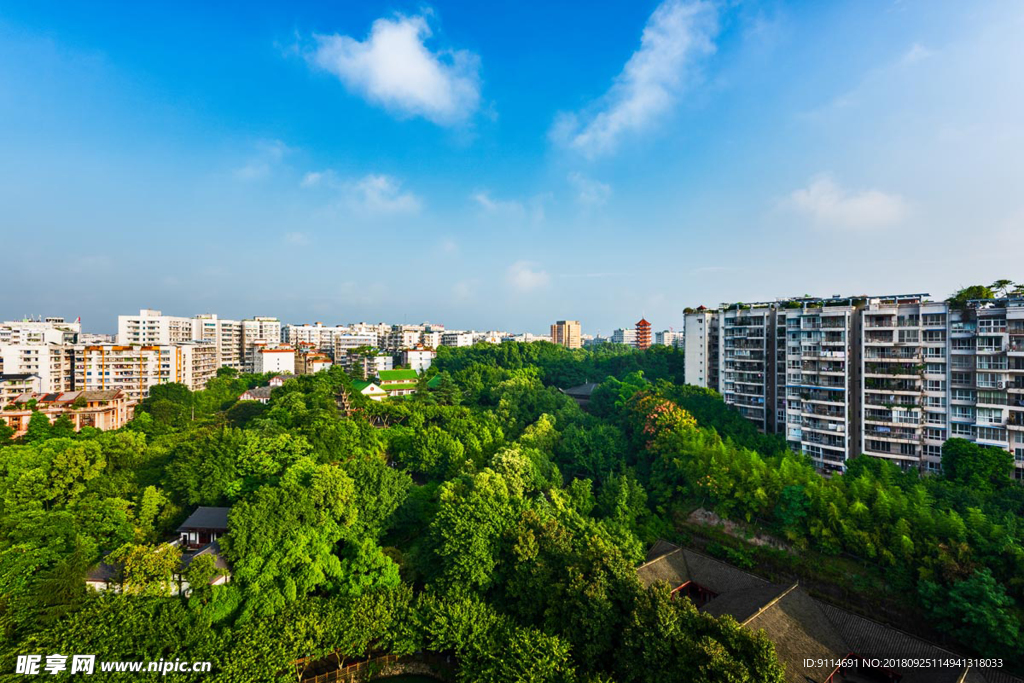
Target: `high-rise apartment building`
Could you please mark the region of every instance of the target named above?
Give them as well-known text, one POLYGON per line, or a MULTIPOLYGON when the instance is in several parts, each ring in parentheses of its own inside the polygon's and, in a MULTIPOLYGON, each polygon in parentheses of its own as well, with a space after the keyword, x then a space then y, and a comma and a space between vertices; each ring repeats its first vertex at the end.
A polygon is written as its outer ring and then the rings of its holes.
POLYGON ((550 333, 552 343, 572 349, 582 348, 581 331, 581 325, 579 321, 573 320, 561 320, 550 326, 550 333))
POLYGON ((720 391, 718 327, 719 319, 718 313, 701 306, 696 309, 687 309, 684 313, 684 375, 686 383, 720 391))
POLYGON ((152 309, 141 309, 138 315, 124 315, 118 316, 118 330, 116 343, 123 346, 132 345, 146 345, 171 344, 190 341, 194 339, 192 318, 188 317, 172 316, 163 315, 161 311, 152 309))
POLYGON ((742 307, 734 307, 722 312, 719 323, 720 331, 719 338, 720 390, 726 402, 736 406, 739 411, 764 431, 774 431, 775 422, 772 407, 775 387, 772 360, 774 349, 774 306, 767 304, 754 304, 742 307))
POLYGON ((852 301, 834 300, 828 302, 795 300, 775 309, 775 343, 774 362, 767 372, 774 378, 775 391, 773 397, 774 423, 769 430, 783 433, 791 449, 806 454, 821 471, 842 471, 845 461, 859 453, 859 433, 849 428, 859 408, 859 394, 857 390, 857 365, 859 317, 852 301))
POLYGON ((242 370, 244 365, 243 346, 243 328, 242 321, 221 319, 215 314, 201 314, 192 319, 192 339, 210 342, 215 345, 217 353, 217 367, 224 366, 238 370, 242 370))
POLYGON ((168 316, 158 310, 142 309, 138 315, 122 315, 118 317, 118 331, 115 343, 122 346, 135 345, 146 346, 176 344, 193 341, 207 341, 216 347, 216 362, 218 367, 225 366, 237 369, 243 369, 243 330, 241 321, 221 319, 216 314, 201 314, 194 317, 168 316))
POLYGON ((941 466, 941 448, 947 438, 956 437, 1007 450, 1014 455, 1016 477, 1024 480, 1024 297, 973 301, 960 308, 928 300, 925 294, 821 299, 804 298, 749 305, 736 305, 712 311, 703 308, 685 311, 685 374, 687 383, 713 388, 763 431, 783 434, 791 449, 806 454, 824 472, 844 471, 846 460, 862 453, 923 471, 938 471, 941 466))
POLYGON ((41 343, 0 344, 0 373, 7 375, 38 375, 39 391, 45 393, 71 391, 74 387, 74 346, 68 343, 41 343))
POLYGON ((248 372, 254 372, 256 361, 256 350, 259 346, 281 343, 281 323, 276 317, 258 317, 242 320, 242 339, 243 369, 248 372))
POLYGON ((73 388, 77 390, 94 391, 110 389, 122 389, 132 401, 140 401, 147 397, 151 386, 167 383, 181 383, 193 391, 201 391, 215 374, 217 353, 215 345, 207 342, 191 341, 176 344, 158 345, 122 345, 118 344, 80 345, 75 350, 74 379, 73 388))

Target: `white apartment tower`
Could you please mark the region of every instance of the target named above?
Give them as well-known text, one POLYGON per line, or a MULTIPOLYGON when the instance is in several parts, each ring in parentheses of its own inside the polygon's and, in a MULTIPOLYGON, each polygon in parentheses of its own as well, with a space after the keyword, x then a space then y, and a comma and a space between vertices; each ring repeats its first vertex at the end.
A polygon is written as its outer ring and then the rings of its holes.
POLYGON ((719 318, 717 313, 702 306, 694 310, 688 308, 684 313, 684 371, 685 381, 689 384, 719 391, 718 326, 719 318))
POLYGON ((1024 479, 1024 297, 971 301, 962 308, 927 300, 925 293, 871 297, 784 300, 766 304, 736 305, 714 311, 687 311, 685 320, 686 380, 691 384, 719 390, 725 400, 764 431, 783 434, 791 449, 806 454, 824 472, 843 472, 846 460, 862 453, 923 471, 939 471, 943 442, 954 436, 1013 453, 1016 479, 1024 479))
POLYGON ((769 373, 774 377, 776 389, 773 403, 776 431, 783 433, 791 449, 807 455, 820 470, 827 472, 842 471, 846 460, 858 454, 858 433, 850 427, 859 408, 857 362, 859 318, 852 301, 841 300, 793 300, 777 308, 775 328, 776 347, 774 369, 769 373))
POLYGON ((763 431, 774 431, 774 368, 773 364, 775 309, 774 304, 753 304, 749 305, 734 305, 721 313, 719 327, 720 390, 726 402, 733 405, 746 417, 753 422, 763 431))

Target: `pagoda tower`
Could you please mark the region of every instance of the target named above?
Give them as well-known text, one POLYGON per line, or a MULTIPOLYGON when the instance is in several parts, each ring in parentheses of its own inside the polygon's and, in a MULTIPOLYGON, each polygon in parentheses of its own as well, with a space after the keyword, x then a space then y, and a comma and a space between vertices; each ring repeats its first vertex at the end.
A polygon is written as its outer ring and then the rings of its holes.
POLYGON ((644 317, 635 324, 636 336, 636 348, 642 350, 648 349, 651 344, 651 325, 644 317))

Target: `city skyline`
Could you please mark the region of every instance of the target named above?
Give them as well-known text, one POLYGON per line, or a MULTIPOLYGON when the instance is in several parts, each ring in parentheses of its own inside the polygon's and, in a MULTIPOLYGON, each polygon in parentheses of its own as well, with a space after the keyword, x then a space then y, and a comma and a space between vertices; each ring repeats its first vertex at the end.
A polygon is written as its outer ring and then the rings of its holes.
POLYGON ((267 313, 291 322, 378 320, 397 322, 439 321, 452 328, 546 330, 552 321, 572 316, 588 335, 630 325, 643 313, 657 329, 682 328, 682 307, 810 294, 928 291, 937 301, 964 285, 1013 275, 1014 257, 1024 245, 1023 171, 1017 162, 1024 147, 1024 48, 1019 41, 1024 11, 1011 2, 723 3, 664 1, 629 5, 596 4, 586 13, 569 6, 476 5, 462 2, 270 6, 253 4, 242 17, 231 8, 171 5, 70 7, 57 3, 8 2, 0 13, 0 122, 6 153, 0 163, 0 196, 7 275, 19 285, 0 298, 0 319, 29 314, 79 316, 97 331, 111 332, 117 315, 151 305, 181 316, 211 311, 234 319, 267 313), (984 250, 985 257, 964 260, 962 246, 984 250))

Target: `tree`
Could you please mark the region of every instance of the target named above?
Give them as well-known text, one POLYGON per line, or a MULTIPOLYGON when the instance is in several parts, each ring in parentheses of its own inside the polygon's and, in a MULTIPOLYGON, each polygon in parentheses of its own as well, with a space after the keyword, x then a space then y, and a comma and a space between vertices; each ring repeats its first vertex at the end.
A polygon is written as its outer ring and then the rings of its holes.
POLYGON ((964 309, 969 301, 973 300, 990 299, 995 298, 995 294, 991 288, 983 285, 975 285, 962 288, 949 297, 947 301, 953 308, 964 309))
POLYGON ((318 588, 328 588, 342 580, 342 566, 334 550, 356 520, 353 482, 340 468, 328 465, 318 465, 307 457, 288 468, 278 486, 264 486, 234 505, 229 517, 229 533, 220 540, 225 553, 234 566, 233 580, 241 586, 246 597, 243 617, 274 614, 318 588))
POLYGON ((344 463, 343 467, 354 483, 355 491, 355 504, 358 510, 356 529, 358 534, 378 538, 391 526, 393 516, 407 497, 412 484, 412 479, 408 474, 388 465, 379 458, 357 458, 344 463))
POLYGON ((171 596, 176 589, 175 577, 181 562, 181 552, 178 547, 167 544, 156 546, 125 544, 107 556, 105 561, 118 567, 121 579, 121 589, 123 593, 153 596, 171 596))
POLYGON ((919 587, 922 602, 939 627, 984 656, 1002 657, 1011 652, 1018 652, 1021 636, 1019 623, 1012 614, 1013 602, 988 569, 982 569, 964 580, 956 582, 950 588, 928 581, 922 582, 919 587))
POLYGON ((1004 297, 1016 287, 1012 280, 1006 279, 998 279, 988 286, 997 297, 1004 297))
POLYGON ((494 581, 499 541, 506 530, 512 526, 522 506, 521 500, 514 498, 504 477, 486 468, 480 473, 444 483, 439 490, 439 508, 430 528, 432 545, 439 567, 437 582, 444 590, 457 594, 487 589, 494 581))
POLYGON ((35 443, 49 438, 52 430, 49 418, 41 412, 36 411, 31 414, 26 432, 22 439, 26 443, 35 443))
POLYGON ((359 596, 365 592, 398 587, 401 583, 398 565, 389 557, 383 553, 381 549, 372 539, 362 538, 347 544, 341 556, 341 577, 338 584, 338 593, 342 595, 359 596))
POLYGON ((950 438, 942 446, 942 465, 944 476, 949 480, 983 493, 990 493, 995 489, 1010 485, 1014 466, 1012 453, 999 448, 982 446, 961 438, 950 438))

